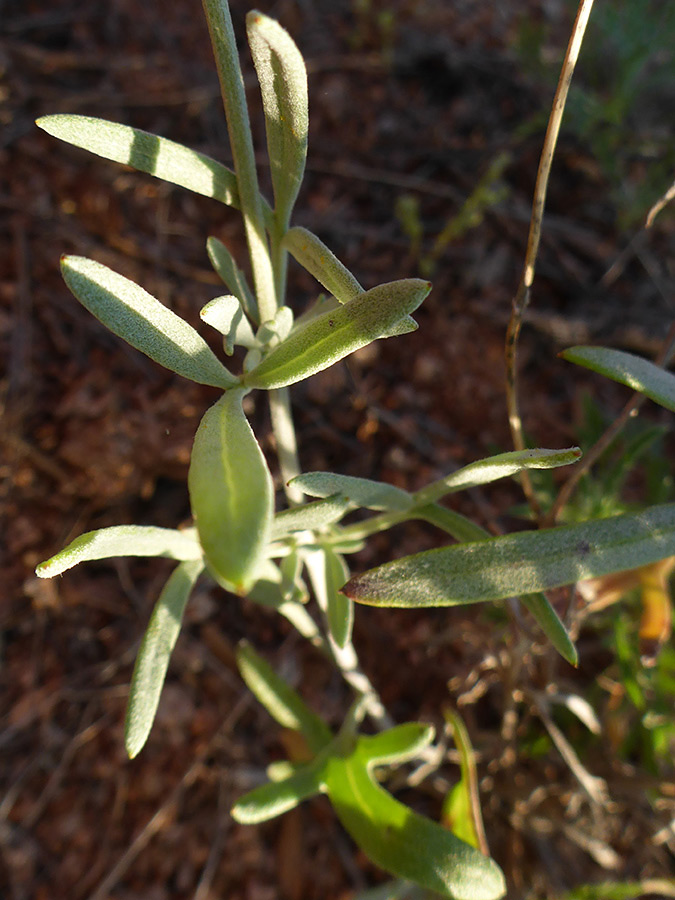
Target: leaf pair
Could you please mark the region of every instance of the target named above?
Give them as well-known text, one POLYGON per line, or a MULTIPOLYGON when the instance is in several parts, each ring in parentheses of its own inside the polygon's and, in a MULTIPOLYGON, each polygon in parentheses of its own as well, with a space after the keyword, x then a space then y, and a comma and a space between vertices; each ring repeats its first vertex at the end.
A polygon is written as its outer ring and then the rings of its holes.
POLYGON ((82 534, 60 552, 37 567, 36 574, 43 578, 54 577, 81 562, 126 556, 167 557, 178 560, 179 564, 167 581, 155 606, 138 653, 132 679, 126 717, 125 743, 128 754, 132 759, 142 749, 150 732, 156 713, 170 658, 180 630, 183 613, 191 591, 204 566, 201 547, 193 530, 186 532, 148 526, 115 526, 82 534))
POLYGON ((415 757, 433 739, 433 728, 409 722, 372 737, 354 735, 350 721, 334 740, 323 722, 306 706, 303 700, 246 644, 237 652, 240 671, 250 689, 280 724, 301 731, 314 755, 312 762, 292 768, 286 777, 263 785, 241 798, 232 810, 235 820, 247 823, 265 821, 293 808, 305 799, 320 793, 327 794, 344 827, 371 860, 386 870, 445 896, 465 900, 496 900, 506 892, 503 875, 494 862, 436 823, 416 813, 396 800, 377 783, 373 770, 378 766, 400 763, 415 757))

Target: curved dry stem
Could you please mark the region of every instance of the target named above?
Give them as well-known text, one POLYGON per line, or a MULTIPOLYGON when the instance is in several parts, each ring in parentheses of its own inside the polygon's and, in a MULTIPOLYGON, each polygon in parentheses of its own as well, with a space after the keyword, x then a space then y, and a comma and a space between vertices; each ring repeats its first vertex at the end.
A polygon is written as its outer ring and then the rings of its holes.
MULTIPOLYGON (((507 373, 506 383, 508 418, 515 450, 525 450, 522 422, 519 410, 517 383, 517 348, 524 312, 529 302, 539 247, 548 182, 567 96, 594 0, 581 0, 564 59, 551 111, 537 174, 525 261, 520 283, 512 304, 512 310, 506 338, 505 357, 507 373)), ((528 472, 522 471, 520 475, 522 486, 529 504, 536 517, 540 517, 540 510, 528 472)))

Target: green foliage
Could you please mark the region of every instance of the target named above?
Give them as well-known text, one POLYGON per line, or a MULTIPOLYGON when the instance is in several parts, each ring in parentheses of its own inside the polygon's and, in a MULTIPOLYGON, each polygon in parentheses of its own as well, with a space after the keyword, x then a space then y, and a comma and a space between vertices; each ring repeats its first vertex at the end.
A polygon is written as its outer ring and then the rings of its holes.
MULTIPOLYGON (((189 594, 203 571, 222 587, 276 611, 332 661, 357 696, 337 736, 247 643, 236 655, 242 678, 273 718, 303 735, 311 760, 276 763, 269 782, 239 799, 232 812, 239 822, 254 823, 273 818, 318 793, 326 794, 344 827, 369 859, 404 881, 457 900, 498 900, 507 889, 496 862, 477 850, 478 801, 470 740, 457 719, 454 724, 462 759, 462 783, 448 807, 461 837, 395 799, 379 782, 375 768, 401 764, 420 755, 433 739, 433 728, 410 722, 370 735, 359 730, 367 713, 381 730, 388 716, 376 691, 361 669, 352 640, 354 601, 388 606, 448 606, 520 597, 553 645, 566 660, 576 663, 576 648, 542 590, 583 578, 621 571, 675 554, 675 505, 660 505, 643 512, 551 529, 491 537, 476 523, 438 503, 445 496, 526 471, 566 466, 579 459, 579 448, 515 451, 479 460, 410 494, 388 484, 326 472, 301 473, 286 388, 323 370, 377 339, 404 335, 418 327, 411 316, 432 289, 428 281, 412 278, 378 285, 367 291, 316 235, 289 224, 304 172, 307 150, 307 83, 303 59, 287 32, 259 11, 247 16, 247 34, 261 89, 274 200, 270 205, 259 190, 253 142, 229 8, 225 0, 204 0, 225 106, 235 171, 170 141, 114 123, 77 116, 48 116, 38 124, 63 140, 240 209, 247 240, 251 283, 227 247, 212 236, 206 246, 212 265, 230 292, 204 303, 200 318, 222 335, 225 353, 233 358, 236 345, 247 350, 240 373, 232 374, 193 328, 139 286, 95 261, 70 256, 62 261, 63 278, 77 299, 113 332, 169 370, 222 392, 198 424, 187 482, 194 527, 185 531, 125 525, 84 534, 37 569, 38 575, 50 578, 81 562, 122 555, 170 557, 179 563, 160 594, 138 654, 127 712, 126 747, 133 758, 148 738, 189 594), (397 560, 350 580, 346 556, 360 550, 366 537, 415 519, 425 521, 460 543, 397 560), (267 392, 281 472, 291 506, 275 510, 273 475, 245 413, 244 398, 256 388, 267 392), (289 252, 331 295, 297 318, 284 292, 289 252), (309 583, 321 615, 321 626, 306 606, 309 583), (355 510, 375 511, 345 525, 343 519, 355 510), (319 499, 296 504, 302 494, 319 499)), ((624 354, 575 348, 567 355, 673 406, 672 377, 624 354)), ((427 261, 430 269, 448 242, 475 225, 499 196, 498 180, 508 159, 499 157, 459 213, 440 234, 427 261)), ((674 679, 668 654, 659 682, 665 693, 674 679)), ((639 680, 628 692, 634 706, 642 702, 639 680)), ((644 441, 630 451, 636 458, 648 444, 644 441)))

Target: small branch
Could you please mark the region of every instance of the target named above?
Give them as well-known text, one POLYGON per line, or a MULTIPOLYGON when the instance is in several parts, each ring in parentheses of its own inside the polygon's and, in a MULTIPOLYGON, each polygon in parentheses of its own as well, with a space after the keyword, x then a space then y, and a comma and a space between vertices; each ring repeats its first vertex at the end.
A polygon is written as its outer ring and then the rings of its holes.
MULTIPOLYGON (((635 417, 646 399, 645 395, 635 392, 618 416, 583 457, 575 466, 566 482, 562 486, 553 505, 542 522, 542 527, 550 527, 555 525, 560 514, 570 499, 581 479, 590 469, 620 433, 631 418, 635 417)), ((675 355, 675 322, 670 328, 662 349, 655 361, 657 365, 665 368, 675 355)))
POLYGON ((275 437, 277 453, 286 496, 290 505, 298 505, 304 502, 304 493, 297 488, 288 485, 289 481, 301 472, 298 456, 297 440, 293 422, 288 388, 282 388, 268 392, 269 405, 273 431, 275 437))
MULTIPOLYGON (((520 283, 512 304, 512 310, 506 338, 505 356, 507 373, 506 384, 508 418, 515 450, 526 449, 518 403, 517 374, 517 348, 524 312, 529 302, 540 241, 548 182, 563 114, 573 74, 594 0, 581 0, 564 60, 551 111, 537 174, 525 261, 520 283)), ((520 474, 522 486, 533 513, 539 518, 541 511, 535 496, 529 473, 524 469, 520 474)))

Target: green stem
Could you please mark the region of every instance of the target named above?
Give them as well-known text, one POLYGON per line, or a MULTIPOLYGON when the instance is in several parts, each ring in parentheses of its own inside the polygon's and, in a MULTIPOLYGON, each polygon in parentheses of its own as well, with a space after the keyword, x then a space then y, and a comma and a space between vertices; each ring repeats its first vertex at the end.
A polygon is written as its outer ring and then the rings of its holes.
POLYGON ((254 282, 261 322, 272 319, 277 309, 274 278, 264 223, 261 197, 259 191, 252 137, 243 81, 229 8, 226 0, 202 0, 216 60, 238 186, 241 209, 248 244, 254 282))
POLYGON ((305 498, 303 492, 297 488, 287 485, 290 480, 300 474, 300 469, 296 436, 293 421, 288 388, 282 388, 268 392, 272 426, 276 441, 277 453, 286 495, 290 504, 295 505, 301 504, 305 498))

